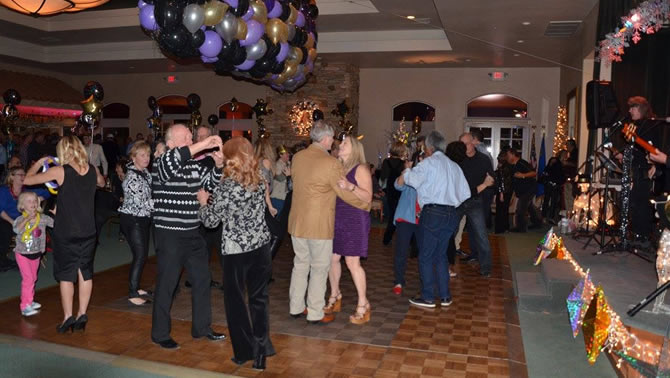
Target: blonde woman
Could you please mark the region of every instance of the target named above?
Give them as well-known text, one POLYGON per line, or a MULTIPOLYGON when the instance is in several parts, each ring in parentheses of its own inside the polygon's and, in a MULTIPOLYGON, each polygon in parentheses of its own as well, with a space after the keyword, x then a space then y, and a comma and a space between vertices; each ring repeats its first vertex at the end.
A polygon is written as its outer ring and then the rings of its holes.
POLYGON ((57 329, 60 334, 71 330, 84 330, 88 319, 86 314, 92 291, 93 259, 96 241, 96 234, 94 214, 94 201, 96 186, 102 187, 106 184, 104 178, 96 168, 88 163, 88 159, 84 146, 76 136, 66 136, 57 143, 57 153, 61 165, 53 167, 42 173, 37 173, 47 158, 40 159, 29 169, 24 181, 25 185, 36 185, 54 181, 58 184, 57 209, 53 234, 54 258, 53 267, 55 279, 59 282, 64 319, 57 329), (73 316, 74 283, 78 282, 78 307, 77 317, 73 316))
POLYGON ((276 216, 278 212, 272 204, 270 197, 273 187, 272 188, 274 173, 274 163, 276 160, 276 153, 270 142, 267 138, 259 138, 256 142, 253 149, 255 157, 258 161, 261 177, 265 182, 268 189, 265 200, 268 208, 272 216, 276 216))
MULTIPOLYGON (((339 283, 341 276, 341 266, 340 262, 342 255, 353 279, 358 295, 358 302, 354 314, 350 316, 350 322, 354 324, 364 324, 370 320, 371 308, 366 295, 366 274, 360 263, 360 257, 367 257, 368 247, 368 237, 370 229, 370 220, 369 211, 361 210, 346 203, 338 197, 336 201, 333 247, 333 252, 329 274, 329 280, 331 288, 331 295, 324 311, 327 314, 340 311, 342 295, 340 291, 339 283)), ((370 203, 372 199, 372 182, 370 170, 366 163, 363 146, 357 139, 347 136, 339 146, 338 158, 342 161, 346 178, 338 182, 339 188, 351 191, 362 201, 370 203)))

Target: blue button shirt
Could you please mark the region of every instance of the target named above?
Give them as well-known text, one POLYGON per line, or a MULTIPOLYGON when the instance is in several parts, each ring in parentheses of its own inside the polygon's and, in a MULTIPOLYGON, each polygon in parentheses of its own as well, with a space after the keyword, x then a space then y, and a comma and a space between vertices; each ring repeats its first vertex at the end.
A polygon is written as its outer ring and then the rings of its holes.
POLYGON ((422 209, 426 204, 448 205, 456 207, 472 196, 467 182, 460 167, 440 151, 436 151, 430 157, 426 158, 411 170, 406 170, 403 174, 405 184, 414 187, 417 191, 419 204, 422 209))

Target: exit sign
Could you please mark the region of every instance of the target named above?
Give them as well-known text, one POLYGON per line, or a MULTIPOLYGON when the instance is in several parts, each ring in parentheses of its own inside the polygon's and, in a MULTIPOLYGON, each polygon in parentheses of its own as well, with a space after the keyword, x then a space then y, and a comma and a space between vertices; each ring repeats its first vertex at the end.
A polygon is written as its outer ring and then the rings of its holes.
POLYGON ((165 78, 166 82, 170 84, 172 83, 176 83, 178 81, 178 77, 174 75, 170 75, 166 77, 165 78))
POLYGON ((504 72, 500 71, 495 71, 488 74, 491 80, 494 81, 504 81, 508 76, 508 74, 504 72))

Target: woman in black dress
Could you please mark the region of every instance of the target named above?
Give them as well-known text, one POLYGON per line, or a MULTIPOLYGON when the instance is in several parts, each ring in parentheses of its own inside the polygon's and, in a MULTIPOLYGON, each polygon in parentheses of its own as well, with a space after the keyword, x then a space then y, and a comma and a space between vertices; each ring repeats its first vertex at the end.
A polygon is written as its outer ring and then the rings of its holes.
POLYGON ((383 245, 389 245, 392 240, 393 234, 395 230, 395 226, 393 222, 394 216, 401 194, 394 186, 394 182, 402 173, 405 168, 404 161, 408 158, 407 153, 407 148, 405 144, 401 142, 395 142, 390 149, 390 157, 383 161, 381 171, 381 180, 386 183, 385 190, 386 199, 388 206, 388 220, 387 227, 384 234, 383 241, 383 245))
POLYGON ((57 208, 53 234, 54 258, 54 275, 60 286, 61 300, 64 313, 64 322, 56 328, 60 334, 70 330, 79 329, 84 330, 88 319, 86 314, 92 291, 93 259, 96 242, 96 235, 94 209, 96 186, 103 187, 106 181, 96 168, 88 163, 88 157, 81 141, 76 136, 66 136, 57 144, 57 153, 61 165, 53 167, 42 173, 37 173, 47 158, 39 159, 29 170, 24 181, 25 185, 36 185, 54 181, 58 184, 57 208), (73 314, 74 282, 78 282, 79 309, 76 318, 73 314))

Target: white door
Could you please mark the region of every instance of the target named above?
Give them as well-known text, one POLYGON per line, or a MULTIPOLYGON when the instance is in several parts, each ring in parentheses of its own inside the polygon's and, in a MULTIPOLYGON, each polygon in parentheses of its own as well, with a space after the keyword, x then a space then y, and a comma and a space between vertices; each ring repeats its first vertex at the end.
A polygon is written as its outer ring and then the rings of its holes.
POLYGON ((487 147, 487 149, 495 159, 504 146, 510 146, 521 152, 523 158, 528 161, 529 155, 530 127, 531 121, 528 119, 519 120, 501 119, 481 119, 465 118, 465 130, 468 131, 475 129, 479 129, 485 137, 483 142, 487 147))

